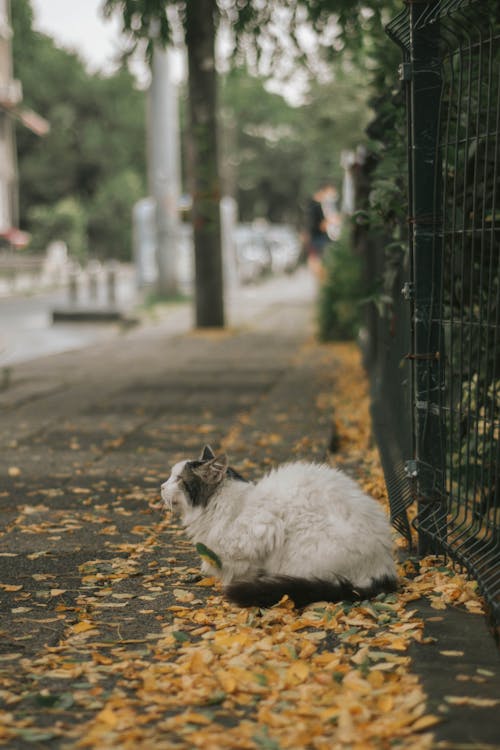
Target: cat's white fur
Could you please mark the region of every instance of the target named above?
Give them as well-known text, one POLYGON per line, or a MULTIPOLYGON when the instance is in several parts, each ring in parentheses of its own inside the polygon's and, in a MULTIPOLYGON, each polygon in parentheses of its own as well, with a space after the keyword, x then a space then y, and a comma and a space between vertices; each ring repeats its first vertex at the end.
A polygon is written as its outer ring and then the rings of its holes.
POLYGON ((375 580, 384 578, 397 579, 392 552, 393 543, 390 525, 380 505, 364 493, 354 481, 342 472, 329 466, 302 462, 289 463, 274 470, 255 483, 248 483, 228 478, 223 479, 206 506, 192 505, 182 485, 180 475, 188 462, 182 460, 173 467, 170 478, 161 486, 162 498, 166 506, 179 512, 188 535, 194 542, 201 542, 218 555, 222 562, 221 570, 203 562, 203 571, 220 577, 225 585, 240 579, 250 580, 260 574, 322 579, 333 582, 346 578, 354 587, 367 588, 375 580))

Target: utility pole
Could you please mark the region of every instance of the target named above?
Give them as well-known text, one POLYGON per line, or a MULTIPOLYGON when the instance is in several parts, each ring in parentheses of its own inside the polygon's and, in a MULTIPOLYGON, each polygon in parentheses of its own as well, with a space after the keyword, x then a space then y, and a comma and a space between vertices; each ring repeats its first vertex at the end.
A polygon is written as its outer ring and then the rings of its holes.
POLYGON ((179 196, 179 135, 177 90, 171 76, 171 53, 157 42, 154 48, 152 64, 152 77, 149 104, 149 170, 150 192, 154 198, 156 206, 156 247, 158 274, 157 287, 158 294, 162 296, 174 296, 178 291, 177 266, 177 257, 179 241, 179 218, 178 214, 179 196))

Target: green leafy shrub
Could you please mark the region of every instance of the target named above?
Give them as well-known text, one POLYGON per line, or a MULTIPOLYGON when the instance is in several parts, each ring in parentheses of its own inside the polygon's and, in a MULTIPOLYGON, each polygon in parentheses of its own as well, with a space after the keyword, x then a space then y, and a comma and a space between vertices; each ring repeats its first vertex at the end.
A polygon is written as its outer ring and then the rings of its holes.
POLYGON ((69 255, 77 261, 82 262, 86 260, 88 251, 87 230, 87 216, 85 210, 80 201, 72 197, 67 197, 50 206, 34 206, 29 213, 29 220, 32 237, 32 246, 34 250, 43 251, 52 240, 63 240, 68 246, 69 255))
POLYGON ((327 248, 324 259, 325 277, 320 290, 318 309, 318 328, 319 338, 324 341, 331 340, 351 340, 356 338, 361 323, 363 291, 362 268, 360 259, 353 251, 348 230, 345 227, 339 239, 327 248))
POLYGON ((89 222, 88 226, 90 247, 92 256, 102 259, 113 258, 125 261, 130 261, 132 257, 132 207, 144 194, 145 187, 138 173, 133 170, 123 170, 104 181, 99 187, 89 207, 89 222))

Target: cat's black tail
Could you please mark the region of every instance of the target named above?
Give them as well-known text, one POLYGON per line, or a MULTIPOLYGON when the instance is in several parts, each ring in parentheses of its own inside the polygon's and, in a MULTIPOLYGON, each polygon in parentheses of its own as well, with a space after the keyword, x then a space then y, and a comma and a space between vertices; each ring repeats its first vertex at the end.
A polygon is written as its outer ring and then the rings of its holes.
POLYGON ((369 587, 361 588, 356 588, 347 579, 339 579, 338 583, 319 579, 308 580, 304 578, 278 575, 280 576, 262 576, 252 580, 237 580, 225 587, 225 594, 228 600, 242 607, 258 606, 263 607, 269 607, 277 603, 284 595, 288 595, 297 607, 303 607, 313 602, 320 601, 328 601, 332 602, 347 601, 352 602, 371 598, 381 593, 389 593, 397 590, 397 579, 387 576, 372 581, 369 587))

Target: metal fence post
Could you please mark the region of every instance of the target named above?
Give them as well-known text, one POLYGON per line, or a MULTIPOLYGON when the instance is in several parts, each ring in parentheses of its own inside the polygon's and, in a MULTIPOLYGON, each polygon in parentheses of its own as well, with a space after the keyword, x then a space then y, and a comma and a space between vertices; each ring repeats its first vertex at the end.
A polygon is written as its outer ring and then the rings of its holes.
POLYGON ((439 23, 423 28, 418 24, 436 3, 410 3, 410 61, 411 139, 410 169, 412 184, 411 197, 410 238, 414 273, 413 321, 414 325, 413 352, 409 355, 413 362, 415 466, 412 476, 417 491, 418 507, 419 553, 424 554, 438 550, 432 541, 442 539, 444 513, 444 472, 437 467, 444 467, 444 431, 440 409, 442 382, 441 361, 443 357, 440 318, 441 233, 440 228, 439 203, 441 168, 438 144, 439 118, 442 85, 439 49, 439 23))
MULTIPOLYGON (((410 270, 403 289, 411 314, 411 347, 399 349, 400 357, 412 361, 411 406, 413 444, 405 451, 405 484, 417 509, 415 525, 419 533, 419 553, 447 553, 476 577, 498 627, 500 620, 500 406, 498 397, 500 384, 500 225, 498 207, 500 164, 500 22, 498 0, 409 0, 387 28, 388 35, 404 50, 401 78, 406 84, 408 128, 410 270)), ((398 401, 383 393, 382 409, 398 414, 398 401)), ((400 477, 396 493, 388 491, 393 515, 399 509, 400 477)), ((394 473, 389 454, 389 468, 383 465, 389 489, 394 473)))

